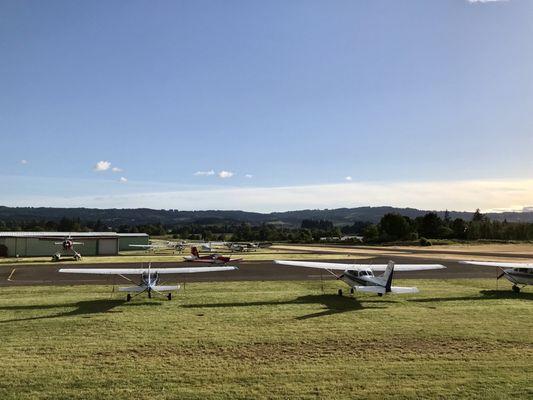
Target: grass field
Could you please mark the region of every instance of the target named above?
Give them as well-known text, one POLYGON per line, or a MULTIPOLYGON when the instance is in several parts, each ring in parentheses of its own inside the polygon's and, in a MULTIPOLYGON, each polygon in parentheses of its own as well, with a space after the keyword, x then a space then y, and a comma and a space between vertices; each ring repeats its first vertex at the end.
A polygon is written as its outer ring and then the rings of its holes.
POLYGON ((529 288, 518 296, 507 290, 510 286, 501 284, 496 292, 494 280, 464 280, 444 281, 415 281, 422 291, 419 295, 377 297, 369 295, 339 298, 333 294, 339 282, 326 281, 323 295, 320 282, 236 282, 189 284, 172 302, 139 298, 127 304, 106 286, 42 287, 3 288, 0 294, 0 399, 247 399, 456 398, 487 399, 532 398, 533 332, 533 293, 529 288))

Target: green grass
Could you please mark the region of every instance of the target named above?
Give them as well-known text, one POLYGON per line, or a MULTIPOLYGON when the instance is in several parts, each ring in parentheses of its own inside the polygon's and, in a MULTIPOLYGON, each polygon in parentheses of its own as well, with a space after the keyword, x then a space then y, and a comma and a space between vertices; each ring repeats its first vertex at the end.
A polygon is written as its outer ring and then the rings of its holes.
POLYGON ((323 295, 320 282, 238 282, 189 284, 172 302, 142 298, 126 303, 107 286, 21 287, 1 288, 0 297, 0 399, 256 399, 451 398, 484 399, 531 398, 533 394, 531 376, 533 361, 533 294, 530 287, 518 296, 509 291, 509 285, 500 284, 500 291, 496 291, 494 280, 403 281, 418 285, 422 292, 417 295, 376 297, 369 295, 340 298, 332 294, 341 283, 327 280, 323 295))

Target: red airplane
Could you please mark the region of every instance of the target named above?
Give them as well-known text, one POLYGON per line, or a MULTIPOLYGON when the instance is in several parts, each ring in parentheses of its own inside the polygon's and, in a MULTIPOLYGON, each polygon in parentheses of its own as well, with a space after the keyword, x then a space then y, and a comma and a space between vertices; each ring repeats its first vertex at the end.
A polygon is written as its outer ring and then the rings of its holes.
POLYGON ((191 251, 191 256, 184 257, 184 260, 193 262, 208 263, 221 265, 219 264, 226 264, 230 262, 238 262, 244 259, 231 259, 230 257, 226 257, 219 254, 213 254, 202 256, 200 256, 197 248, 192 246, 191 251))

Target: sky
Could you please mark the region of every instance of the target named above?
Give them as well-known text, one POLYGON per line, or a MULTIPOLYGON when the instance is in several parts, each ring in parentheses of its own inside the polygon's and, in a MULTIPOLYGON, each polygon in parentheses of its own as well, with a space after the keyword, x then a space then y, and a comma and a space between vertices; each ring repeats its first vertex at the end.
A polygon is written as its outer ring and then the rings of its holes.
POLYGON ((48 1, 0 0, 0 199, 0 205, 21 206, 144 207, 182 209, 235 209, 263 211, 387 205, 428 209, 473 210, 519 210, 533 206, 533 23, 533 2, 528 0, 490 1, 461 0, 285 1, 48 1))

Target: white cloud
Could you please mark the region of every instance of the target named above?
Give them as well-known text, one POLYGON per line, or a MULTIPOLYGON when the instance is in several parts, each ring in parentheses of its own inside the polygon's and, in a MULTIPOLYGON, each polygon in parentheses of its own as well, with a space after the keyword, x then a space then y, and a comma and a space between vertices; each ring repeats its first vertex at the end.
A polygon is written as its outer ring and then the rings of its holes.
POLYGON ((125 183, 129 180, 128 179, 124 177, 120 177, 119 182, 124 183, 125 183))
POLYGON ((221 170, 218 174, 219 177, 223 179, 230 178, 234 175, 234 173, 230 171, 221 170))
POLYGON ((505 209, 521 210, 530 206, 533 195, 533 180, 476 180, 454 181, 390 182, 358 182, 318 185, 273 187, 225 187, 149 192, 138 191, 125 194, 117 194, 69 197, 49 196, 25 196, 21 198, 12 194, 0 194, 0 203, 7 205, 68 207, 77 206, 104 208, 131 208, 144 207, 158 209, 178 208, 182 210, 225 209, 238 209, 263 212, 320 208, 330 208, 385 205, 426 209, 472 211, 479 208, 486 212, 505 209))
POLYGON ((245 176, 244 174, 245 178, 249 179, 253 178, 253 175, 251 174, 245 174, 245 176))
POLYGON ((118 167, 113 167, 112 170, 112 172, 123 172, 123 169, 122 169, 118 167))
POLYGON ((24 165, 28 164, 28 161, 24 159, 22 159, 21 161, 20 159, 20 164, 24 165))
POLYGON ((346 176, 345 179, 347 181, 352 181, 352 177, 350 176, 346 176))
POLYGON ((94 167, 94 171, 95 171, 99 172, 108 170, 111 166, 111 163, 108 161, 98 161, 94 167))
POLYGON ((211 170, 207 171, 198 171, 193 174, 196 176, 211 176, 215 174, 215 172, 214 170, 211 170))

